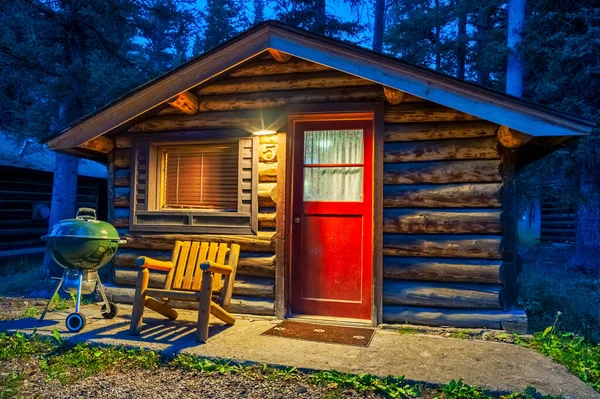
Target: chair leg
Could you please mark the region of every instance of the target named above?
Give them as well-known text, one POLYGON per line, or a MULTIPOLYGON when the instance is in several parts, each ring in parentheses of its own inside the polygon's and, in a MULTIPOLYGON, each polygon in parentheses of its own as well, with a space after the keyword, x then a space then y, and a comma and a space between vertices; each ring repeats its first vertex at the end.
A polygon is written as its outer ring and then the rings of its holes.
POLYGON ((145 293, 148 287, 149 277, 149 270, 144 268, 140 270, 138 274, 135 293, 130 326, 130 335, 139 335, 141 331, 145 303, 146 297, 145 293))
POLYGON ((199 308, 196 337, 198 342, 206 342, 209 335, 209 325, 211 301, 213 274, 208 271, 204 271, 202 278, 201 289, 199 301, 199 308))

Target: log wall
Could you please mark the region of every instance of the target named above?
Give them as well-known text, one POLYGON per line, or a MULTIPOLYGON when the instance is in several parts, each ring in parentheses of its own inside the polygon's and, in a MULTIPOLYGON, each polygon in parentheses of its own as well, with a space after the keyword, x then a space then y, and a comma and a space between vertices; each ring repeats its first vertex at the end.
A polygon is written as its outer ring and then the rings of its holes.
MULTIPOLYGON (((39 238, 48 233, 48 217, 52 196, 53 173, 41 170, 2 166, 0 170, 0 258, 37 253, 42 254, 47 243, 39 238), (44 215, 43 208, 48 213, 44 215)), ((104 220, 106 211, 106 184, 104 179, 79 176, 78 181, 76 207, 87 207, 96 209, 99 217, 104 220)))
POLYGON ((442 324, 472 327, 500 327, 500 321, 516 321, 514 315, 504 311, 502 264, 502 236, 503 232, 501 195, 502 189, 501 161, 496 134, 498 126, 488 122, 450 116, 441 121, 440 112, 406 120, 407 111, 397 111, 398 106, 386 105, 384 157, 383 292, 383 321, 389 323, 442 324))
MULTIPOLYGON (((400 105, 385 105, 383 214, 383 322, 407 322, 438 325, 446 323, 472 327, 497 326, 502 320, 513 321, 520 317, 504 312, 502 264, 502 186, 501 163, 496 134, 498 126, 406 94, 400 105)), ((277 159, 261 155, 259 166, 259 235, 255 237, 132 233, 128 231, 131 155, 131 137, 141 133, 168 132, 181 136, 190 131, 241 129, 260 125, 259 110, 278 113, 285 105, 317 103, 385 102, 384 87, 295 58, 286 64, 263 59, 234 70, 227 78, 191 91, 199 100, 198 114, 187 115, 173 108, 168 108, 130 127, 128 131, 115 137, 115 149, 111 156, 111 194, 114 198, 113 222, 127 239, 115 258, 113 295, 123 301, 130 301, 135 275, 133 268, 136 255, 146 255, 166 259, 176 239, 213 240, 240 244, 242 248, 238 275, 234 288, 233 311, 273 315, 275 266, 275 207, 277 188, 277 159)), ((277 136, 263 136, 260 140, 262 155, 277 145, 277 136)), ((164 276, 158 273, 151 276, 150 285, 160 285, 164 276)))

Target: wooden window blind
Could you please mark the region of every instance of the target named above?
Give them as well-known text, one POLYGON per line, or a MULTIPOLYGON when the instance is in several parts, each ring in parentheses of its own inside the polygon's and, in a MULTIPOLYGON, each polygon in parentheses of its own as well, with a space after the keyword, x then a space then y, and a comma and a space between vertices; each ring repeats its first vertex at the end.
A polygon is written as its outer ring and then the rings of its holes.
POLYGON ((134 141, 133 164, 131 179, 132 183, 130 229, 134 231, 186 233, 234 234, 255 234, 258 227, 258 137, 247 137, 194 141, 193 139, 173 141, 166 133, 134 141))
POLYGON ((219 211, 237 211, 238 199, 238 157, 239 149, 237 143, 217 143, 191 147, 167 147, 161 148, 163 168, 162 196, 161 209, 193 209, 219 211))

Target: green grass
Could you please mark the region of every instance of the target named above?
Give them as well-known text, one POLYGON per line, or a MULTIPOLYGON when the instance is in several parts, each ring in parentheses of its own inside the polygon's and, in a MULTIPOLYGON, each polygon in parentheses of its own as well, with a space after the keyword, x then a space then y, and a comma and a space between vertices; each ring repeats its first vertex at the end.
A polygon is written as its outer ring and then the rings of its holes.
POLYGON ((600 392, 600 347, 596 344, 588 342, 582 337, 572 333, 556 331, 555 326, 551 326, 542 332, 536 332, 532 339, 518 338, 517 343, 530 347, 543 354, 549 357, 556 362, 563 365, 572 373, 591 386, 596 390, 600 392))
POLYGON ((403 335, 408 334, 415 334, 418 332, 416 328, 409 326, 400 326, 397 331, 398 331, 398 333, 403 335))
MULTIPOLYGON (((75 345, 63 340, 55 329, 53 337, 43 337, 34 333, 31 337, 18 333, 11 335, 0 333, 0 361, 20 361, 26 358, 33 361, 38 361, 39 369, 51 380, 56 380, 63 384, 71 384, 82 378, 108 371, 125 372, 132 369, 156 369, 160 367, 167 367, 210 374, 243 374, 252 379, 260 375, 262 379, 269 381, 278 380, 302 380, 310 384, 325 386, 328 390, 325 394, 326 398, 332 399, 344 397, 343 390, 353 390, 359 392, 374 392, 384 397, 408 399, 421 396, 445 399, 485 399, 493 397, 480 388, 465 384, 462 380, 450 382, 438 388, 423 387, 408 383, 403 377, 393 377, 381 378, 368 374, 357 375, 335 371, 322 371, 306 373, 295 368, 278 368, 265 365, 260 366, 254 365, 246 366, 231 361, 210 359, 186 354, 179 354, 170 359, 163 358, 155 352, 142 349, 131 349, 120 347, 100 347, 82 343, 75 345)), ((0 399, 13 397, 17 394, 27 375, 12 373, 0 377, 0 399)), ((516 393, 501 397, 508 399, 548 399, 552 397, 544 397, 531 388, 521 393, 516 393)))
POLYGON ((4 376, 0 377, 0 399, 7 399, 12 398, 18 394, 19 389, 23 383, 24 377, 22 373, 11 373, 4 376))
POLYGON ((452 338, 461 339, 466 339, 471 337, 471 333, 469 331, 465 330, 461 330, 454 332, 450 333, 450 337, 452 338))

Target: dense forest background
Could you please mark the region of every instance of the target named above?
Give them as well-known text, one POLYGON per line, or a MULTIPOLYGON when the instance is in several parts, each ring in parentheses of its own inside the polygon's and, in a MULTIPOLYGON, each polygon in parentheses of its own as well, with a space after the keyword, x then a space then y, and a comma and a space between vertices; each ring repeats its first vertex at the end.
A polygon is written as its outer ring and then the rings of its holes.
MULTIPOLYGON (((507 63, 508 0, 208 0, 201 2, 194 0, 11 0, 0 2, 0 130, 15 135, 42 138, 110 102, 140 84, 212 48, 263 20, 272 19, 380 51, 419 65, 500 91, 505 90, 507 63)), ((600 280, 586 281, 589 294, 585 303, 568 302, 569 297, 581 297, 581 283, 557 295, 556 280, 565 281, 563 276, 550 276, 549 268, 597 272, 600 268, 600 141, 596 135, 570 140, 557 151, 521 170, 518 179, 522 205, 539 196, 550 185, 557 186, 561 202, 578 205, 577 251, 565 257, 536 255, 530 258, 540 267, 537 275, 524 274, 526 279, 521 285, 523 304, 531 315, 539 306, 548 307, 538 311, 546 319, 567 302, 573 303, 573 313, 582 314, 581 307, 589 307, 579 319, 574 320, 575 329, 600 331, 598 312, 600 280), (546 283, 554 301, 539 299, 547 293, 539 291, 546 283)), ((529 0, 527 4, 523 41, 518 49, 524 60, 524 99, 600 121, 600 5, 590 0, 529 0)))

